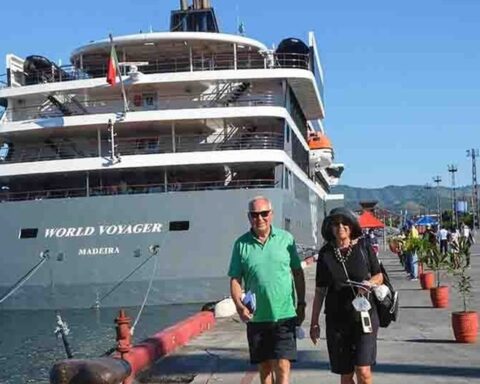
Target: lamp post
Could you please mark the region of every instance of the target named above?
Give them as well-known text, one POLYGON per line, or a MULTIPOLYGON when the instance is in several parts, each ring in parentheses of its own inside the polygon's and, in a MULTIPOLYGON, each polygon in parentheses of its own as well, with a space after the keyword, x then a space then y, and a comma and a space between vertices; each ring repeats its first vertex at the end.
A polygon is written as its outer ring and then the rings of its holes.
POLYGON ((430 213, 429 201, 430 199, 430 192, 429 192, 432 188, 432 186, 428 183, 426 183, 424 187, 426 191, 425 194, 425 210, 426 215, 429 215, 430 213))
POLYGON ((468 150, 467 151, 467 157, 472 157, 472 214, 473 218, 472 223, 473 230, 474 232, 478 226, 479 228, 479 218, 480 214, 478 196, 477 174, 476 171, 476 157, 479 156, 479 150, 473 148, 468 150))
POLYGON ((439 186, 442 180, 440 176, 439 177, 438 175, 433 178, 433 181, 436 185, 437 204, 438 223, 438 224, 440 230, 442 218, 441 217, 440 203, 439 186))
POLYGON ((452 183, 452 221, 455 227, 455 230, 458 226, 456 208, 456 193, 455 178, 455 174, 458 170, 458 169, 455 165, 451 164, 452 165, 448 165, 448 172, 451 173, 452 183))

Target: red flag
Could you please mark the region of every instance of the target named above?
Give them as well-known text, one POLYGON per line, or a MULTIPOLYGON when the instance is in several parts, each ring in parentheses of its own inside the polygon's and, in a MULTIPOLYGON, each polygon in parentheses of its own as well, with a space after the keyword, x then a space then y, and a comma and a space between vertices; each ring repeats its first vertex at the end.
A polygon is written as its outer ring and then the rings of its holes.
POLYGON ((117 72, 118 64, 118 60, 116 52, 114 47, 112 44, 111 51, 108 63, 107 74, 107 79, 106 77, 107 83, 109 83, 113 87, 116 83, 117 72))

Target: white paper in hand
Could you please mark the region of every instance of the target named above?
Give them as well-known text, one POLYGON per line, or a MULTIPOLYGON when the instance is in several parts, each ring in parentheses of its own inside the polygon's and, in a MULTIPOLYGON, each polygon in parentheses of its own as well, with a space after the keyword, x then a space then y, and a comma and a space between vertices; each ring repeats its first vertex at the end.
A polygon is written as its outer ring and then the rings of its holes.
POLYGON ((255 312, 256 308, 256 298, 255 293, 250 292, 252 291, 247 291, 245 295, 242 300, 242 302, 249 310, 252 315, 255 312))

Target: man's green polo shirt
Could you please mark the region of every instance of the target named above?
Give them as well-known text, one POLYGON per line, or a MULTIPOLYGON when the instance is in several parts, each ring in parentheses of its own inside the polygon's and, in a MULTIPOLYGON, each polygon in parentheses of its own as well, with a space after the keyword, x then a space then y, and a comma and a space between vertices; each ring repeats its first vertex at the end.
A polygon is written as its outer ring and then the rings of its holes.
POLYGON ((245 291, 251 290, 256 296, 256 310, 252 322, 271 322, 296 316, 294 286, 291 270, 301 268, 301 263, 296 249, 296 245, 293 236, 288 232, 272 226, 270 235, 264 245, 257 239, 252 231, 246 233, 236 240, 234 244, 228 275, 235 278, 243 279, 245 291))

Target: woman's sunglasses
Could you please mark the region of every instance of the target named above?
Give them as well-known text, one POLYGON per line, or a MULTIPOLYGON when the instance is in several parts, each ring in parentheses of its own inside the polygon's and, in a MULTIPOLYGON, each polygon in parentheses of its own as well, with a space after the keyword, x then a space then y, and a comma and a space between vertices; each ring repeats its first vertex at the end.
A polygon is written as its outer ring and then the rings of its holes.
POLYGON ((265 211, 255 212, 250 211, 249 214, 252 218, 257 218, 261 216, 263 218, 267 218, 269 215, 271 211, 269 210, 265 211))
POLYGON ((332 225, 335 226, 343 225, 344 226, 349 226, 349 223, 346 221, 340 220, 336 220, 332 222, 332 225))

